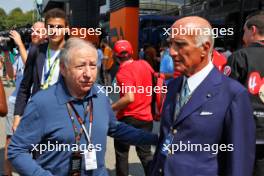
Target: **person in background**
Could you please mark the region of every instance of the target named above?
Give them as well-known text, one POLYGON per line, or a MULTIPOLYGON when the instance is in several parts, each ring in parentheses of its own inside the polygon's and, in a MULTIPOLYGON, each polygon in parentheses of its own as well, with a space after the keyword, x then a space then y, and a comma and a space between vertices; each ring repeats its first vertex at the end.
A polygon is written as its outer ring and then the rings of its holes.
POLYGON ((139 53, 139 59, 144 59, 144 48, 140 48, 139 53))
POLYGON ((227 45, 227 47, 226 47, 224 52, 222 54, 227 58, 232 55, 231 46, 227 45))
POLYGON ((14 62, 14 58, 13 49, 11 49, 5 48, 3 52, 4 54, 4 63, 5 71, 6 83, 7 81, 6 87, 10 87, 15 86, 14 77, 13 71, 14 73, 14 71, 12 66, 14 62))
POLYGON ((12 38, 17 46, 19 51, 19 55, 20 55, 23 62, 25 64, 27 59, 28 53, 28 52, 30 49, 31 45, 40 44, 44 43, 46 40, 46 31, 44 23, 40 21, 38 21, 33 24, 31 29, 33 30, 31 34, 31 43, 28 49, 27 50, 23 42, 19 33, 15 30, 11 30, 10 33, 10 38, 12 38))
POLYGON ((169 45, 167 41, 163 41, 162 45, 163 51, 162 56, 161 54, 161 59, 159 72, 164 74, 165 76, 166 81, 165 82, 167 86, 169 82, 173 79, 174 75, 174 70, 173 61, 170 55, 169 50, 169 45))
POLYGON ((101 80, 101 73, 100 75, 102 65, 103 57, 103 53, 101 47, 100 49, 100 45, 95 42, 94 44, 93 42, 94 45, 97 49, 98 58, 97 61, 97 71, 98 69, 97 77, 97 81, 96 79, 97 83, 101 83, 102 78, 101 80))
POLYGON ((154 71, 159 72, 159 64, 157 60, 157 52, 155 48, 151 46, 149 46, 145 49, 144 54, 144 60, 148 62, 151 67, 152 67, 154 71))
MULTIPOLYGON (((4 175, 7 176, 11 176, 12 174, 12 168, 10 163, 7 158, 7 148, 10 142, 13 132, 12 127, 14 115, 14 108, 16 100, 16 98, 20 84, 23 78, 24 66, 25 63, 27 58, 27 52, 25 47, 18 32, 14 30, 13 29, 10 33, 11 38, 13 39, 18 47, 19 51, 20 54, 18 54, 14 64, 13 65, 14 74, 15 80, 15 89, 9 97, 8 100, 8 113, 6 117, 6 128, 5 126, 6 132, 5 155, 4 160, 4 175)), ((37 35, 33 32, 31 36, 31 45, 37 45, 43 43, 45 39, 41 34, 37 35)), ((40 31, 44 29, 45 29, 44 23, 42 22, 37 22, 33 24, 33 27, 34 31, 40 31)))
POLYGON ((112 54, 112 49, 109 45, 107 41, 108 40, 102 40, 101 45, 101 46, 103 53, 102 70, 102 74, 105 86, 106 85, 111 85, 112 80, 114 79, 114 75, 112 74, 111 70, 114 64, 113 53, 112 54))
POLYGON ((4 62, 4 61, 3 50, 2 52, 0 48, 0 77, 3 78, 4 62))
POLYGON ((224 70, 224 68, 227 63, 227 59, 223 54, 219 52, 215 49, 213 49, 212 56, 212 62, 217 69, 221 72, 225 71, 224 70))
POLYGON ((51 9, 45 13, 45 27, 47 31, 48 35, 48 42, 37 46, 32 46, 28 54, 27 62, 26 62, 23 79, 19 88, 15 104, 13 128, 15 130, 18 126, 29 98, 33 96, 37 92, 41 89, 46 89, 57 82, 59 75, 59 60, 58 56, 62 47, 64 46, 65 40, 65 27, 66 29, 68 24, 65 13, 62 9, 55 8, 51 9))
POLYGON ((243 41, 245 47, 239 50, 234 52, 228 59, 228 63, 224 70, 224 73, 244 85, 248 90, 253 108, 253 113, 250 115, 253 115, 256 123, 256 158, 255 163, 254 176, 264 176, 264 96, 264 85, 262 80, 264 76, 264 64, 263 60, 264 52, 264 11, 259 11, 251 14, 247 17, 244 26, 244 30, 243 41))
MULTIPOLYGON (((151 111, 151 104, 152 96, 147 94, 147 88, 152 86, 152 76, 151 67, 146 61, 142 60, 134 60, 132 57, 133 53, 133 49, 131 43, 126 40, 120 40, 115 43, 113 51, 114 51, 114 57, 120 62, 120 66, 118 71, 116 75, 117 84, 122 90, 126 90, 120 92, 120 99, 112 104, 112 109, 117 112, 118 121, 123 122, 138 129, 142 129, 146 131, 151 132, 153 127, 153 119, 151 111), (144 91, 139 93, 137 89, 142 86, 144 91), (127 90, 128 87, 132 89, 127 90)), ((115 139, 114 142, 116 157, 116 172, 118 176, 128 176, 129 172, 128 163, 128 156, 130 145, 118 139, 115 139)), ((146 175, 148 175, 149 164, 152 159, 151 146, 149 145, 140 146, 136 145, 136 151, 138 156, 143 166, 146 175)))

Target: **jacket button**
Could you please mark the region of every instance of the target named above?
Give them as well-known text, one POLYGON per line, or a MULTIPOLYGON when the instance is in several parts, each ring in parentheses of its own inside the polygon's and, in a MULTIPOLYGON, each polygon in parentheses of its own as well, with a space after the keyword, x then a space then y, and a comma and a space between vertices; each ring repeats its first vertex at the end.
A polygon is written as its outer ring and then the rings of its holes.
POLYGON ((176 134, 178 132, 177 129, 174 129, 173 132, 173 134, 176 134))
POLYGON ((159 172, 162 173, 162 169, 160 167, 159 172))
POLYGON ((212 96, 209 92, 206 97, 209 98, 213 97, 212 96))

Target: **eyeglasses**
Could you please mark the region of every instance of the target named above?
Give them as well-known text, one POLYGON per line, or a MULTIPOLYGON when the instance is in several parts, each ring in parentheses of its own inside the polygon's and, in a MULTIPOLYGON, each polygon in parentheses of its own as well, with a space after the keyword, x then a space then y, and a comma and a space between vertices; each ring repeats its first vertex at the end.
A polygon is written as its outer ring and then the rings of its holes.
POLYGON ((47 24, 47 27, 50 28, 54 28, 61 29, 66 27, 63 25, 57 25, 47 24))

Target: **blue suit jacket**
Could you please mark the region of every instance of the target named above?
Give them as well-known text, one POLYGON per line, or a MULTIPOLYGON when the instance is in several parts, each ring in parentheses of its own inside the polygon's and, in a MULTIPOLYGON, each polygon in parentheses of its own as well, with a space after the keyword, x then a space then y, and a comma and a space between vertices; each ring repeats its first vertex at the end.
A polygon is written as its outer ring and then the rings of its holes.
POLYGON ((45 62, 46 57, 46 53, 48 45, 47 43, 37 46, 32 46, 29 52, 27 60, 25 66, 23 79, 20 85, 20 86, 17 97, 15 106, 14 115, 18 115, 22 116, 27 103, 30 97, 40 90, 42 74, 43 66, 45 62))
POLYGON ((214 176, 218 175, 231 176, 252 176, 254 162, 255 146, 255 126, 250 102, 247 91, 237 82, 226 77, 214 68, 205 79, 197 88, 193 93, 188 103, 183 106, 179 115, 175 122, 173 119, 174 109, 176 101, 176 96, 180 91, 183 77, 174 80, 169 84, 167 97, 164 103, 162 115, 159 144, 154 157, 152 168, 151 175, 180 176, 214 176), (174 137, 172 143, 180 146, 180 143, 188 144, 195 149, 191 144, 200 144, 196 151, 186 151, 183 145, 181 151, 174 146, 174 151, 166 157, 160 153, 164 139, 170 132, 174 137), (232 151, 220 151, 220 144, 222 144, 222 150, 234 150, 232 151), (229 145, 225 149, 223 145, 229 145), (203 145, 203 148, 198 148, 203 145))

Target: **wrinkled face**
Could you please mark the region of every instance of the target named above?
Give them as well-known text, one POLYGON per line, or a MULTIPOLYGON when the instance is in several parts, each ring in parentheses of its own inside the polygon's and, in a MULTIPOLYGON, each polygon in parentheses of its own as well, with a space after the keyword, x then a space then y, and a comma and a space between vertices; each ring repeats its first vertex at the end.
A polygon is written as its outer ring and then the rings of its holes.
MULTIPOLYGON (((206 56, 204 52, 203 46, 197 47, 196 44, 195 37, 190 35, 182 35, 176 34, 170 37, 170 54, 173 59, 174 63, 174 67, 175 71, 179 72, 184 75, 186 76, 190 76, 199 71, 205 66, 206 66, 208 62, 208 58, 206 56)), ((173 26, 173 28, 177 27, 178 26, 173 26)))
POLYGON ((32 31, 31 37, 31 40, 33 44, 39 44, 41 43, 47 38, 46 31, 44 23, 40 22, 36 23, 32 26, 33 33, 32 31))
POLYGON ((92 86, 96 80, 97 70, 97 65, 96 67, 97 59, 97 51, 90 48, 85 47, 80 49, 73 48, 70 55, 70 59, 68 65, 66 66, 62 64, 60 66, 61 73, 63 76, 67 86, 70 91, 75 93, 75 95, 85 96, 92 86))
POLYGON ((244 30, 243 39, 244 45, 247 46, 251 43, 252 43, 253 38, 253 34, 252 29, 248 29, 248 28, 245 23, 243 30, 244 30))
POLYGON ((61 18, 49 18, 46 23, 46 28, 48 32, 49 41, 53 43, 59 43, 64 40, 65 35, 65 31, 66 23, 65 19, 61 18))

